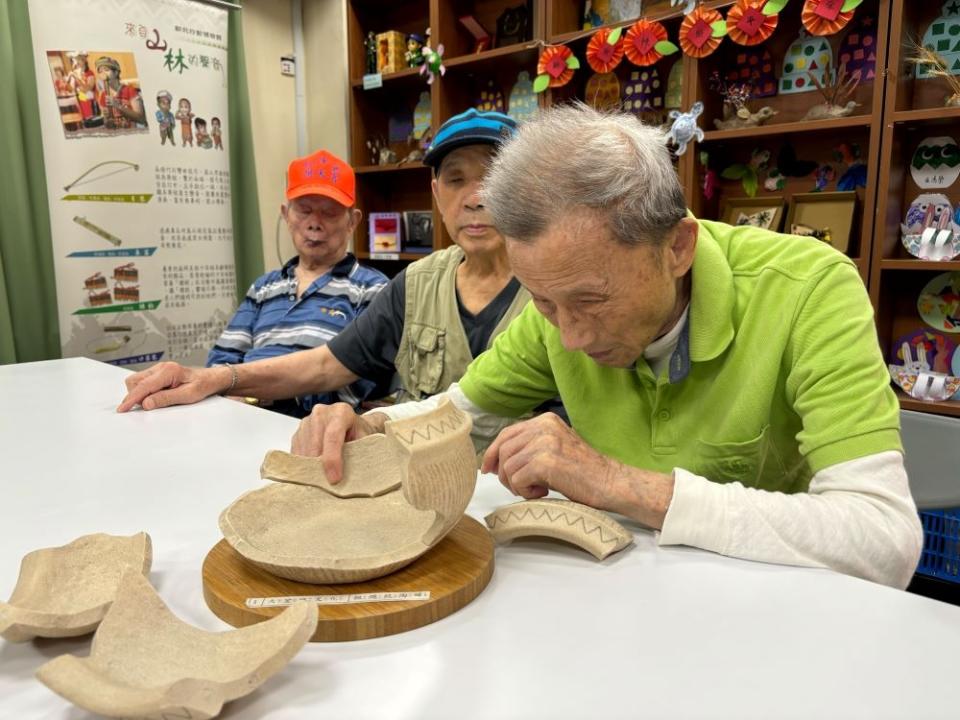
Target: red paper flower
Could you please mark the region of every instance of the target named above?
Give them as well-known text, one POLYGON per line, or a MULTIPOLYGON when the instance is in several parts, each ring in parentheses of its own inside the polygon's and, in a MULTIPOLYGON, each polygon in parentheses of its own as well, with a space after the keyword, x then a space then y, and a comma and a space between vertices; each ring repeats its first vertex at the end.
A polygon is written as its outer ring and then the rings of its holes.
POLYGON ((722 37, 714 37, 712 24, 723 21, 721 14, 715 10, 698 5, 693 11, 684 17, 679 33, 679 40, 681 48, 686 55, 696 58, 703 58, 714 52, 722 41, 722 37))
POLYGON ((738 0, 738 2, 730 8, 726 19, 729 37, 736 43, 747 46, 756 45, 763 42, 771 36, 778 24, 778 14, 765 15, 762 11, 767 0, 738 0))
POLYGON ((806 0, 802 9, 801 18, 804 26, 812 35, 823 36, 835 34, 848 24, 854 15, 854 9, 843 13, 841 9, 845 0, 806 0))
POLYGON ((659 22, 640 19, 628 30, 624 39, 624 50, 627 57, 633 64, 642 67, 652 65, 662 58, 664 53, 657 49, 657 44, 667 40, 667 32, 664 26, 659 22))
POLYGON ((609 40, 611 32, 611 28, 602 28, 593 35, 587 46, 586 53, 586 59, 591 68, 598 74, 608 73, 615 69, 620 63, 624 54, 623 42, 619 37, 612 44, 609 40))
POLYGON ((548 76, 548 86, 552 88, 561 87, 569 82, 578 66, 571 50, 567 46, 561 45, 559 46, 549 46, 545 47, 539 58, 537 69, 538 76, 548 76))

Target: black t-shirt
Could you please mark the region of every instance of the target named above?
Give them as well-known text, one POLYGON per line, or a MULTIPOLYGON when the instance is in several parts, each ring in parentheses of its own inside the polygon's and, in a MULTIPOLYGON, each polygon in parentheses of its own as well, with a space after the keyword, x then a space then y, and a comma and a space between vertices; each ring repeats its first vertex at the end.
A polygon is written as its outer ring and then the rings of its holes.
MULTIPOLYGON (((375 297, 366 310, 327 344, 334 357, 352 372, 360 377, 372 380, 379 386, 388 385, 396 370, 395 363, 404 327, 405 293, 405 270, 399 274, 375 297)), ((469 343, 471 354, 475 357, 485 350, 493 331, 504 315, 520 288, 520 282, 514 277, 479 314, 473 315, 462 306, 458 295, 457 302, 460 319, 469 343)))

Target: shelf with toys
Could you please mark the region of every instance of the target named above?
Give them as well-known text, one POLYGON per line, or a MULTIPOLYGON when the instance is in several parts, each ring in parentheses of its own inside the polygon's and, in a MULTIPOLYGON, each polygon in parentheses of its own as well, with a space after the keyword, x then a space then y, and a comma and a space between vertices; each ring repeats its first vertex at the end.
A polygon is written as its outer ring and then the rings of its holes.
MULTIPOLYGON (((943 46, 944 37, 952 37, 949 4, 880 0, 643 0, 592 0, 585 11, 583 0, 471 0, 380 3, 350 0, 351 158, 358 170, 358 202, 366 216, 380 212, 399 214, 415 213, 421 228, 428 211, 433 223, 428 251, 451 244, 430 197, 430 170, 420 164, 418 154, 441 122, 468 108, 501 109, 522 119, 543 107, 577 98, 598 107, 623 109, 670 130, 688 205, 698 217, 756 224, 829 242, 852 258, 868 285, 877 315, 878 335, 892 365, 897 363, 898 339, 925 325, 917 306, 921 295, 945 308, 958 293, 951 283, 930 291, 928 285, 947 271, 955 274, 960 289, 960 259, 939 261, 914 257, 901 241, 901 225, 919 190, 909 171, 921 140, 941 136, 960 138, 960 102, 960 46, 943 46), (392 30, 425 38, 435 80, 418 68, 392 68, 373 83, 365 76, 366 40, 392 30), (910 38, 926 35, 945 56, 946 71, 918 76, 910 38), (520 34, 500 32, 508 12, 509 26, 520 34)), ((904 393, 904 407, 954 414, 955 404, 914 400, 904 393)), ((401 242, 398 252, 388 254, 392 269, 421 254, 407 253, 401 242)), ((369 256, 371 233, 364 227, 356 238, 361 256, 369 256)), ((933 369, 937 341, 946 353, 951 343, 934 340, 924 356, 933 369)), ((952 220, 960 198, 951 188, 946 191, 952 220)), ((918 217, 922 226, 930 213, 924 207, 918 217)), ((948 307, 942 322, 953 322, 948 307)))
POLYGON ((741 0, 699 3, 682 0, 590 2, 586 16, 575 2, 552 2, 545 18, 550 45, 541 52, 539 67, 549 76, 547 105, 576 98, 600 108, 614 108, 637 114, 643 121, 669 128, 677 140, 677 166, 690 208, 700 218, 759 223, 772 229, 812 235, 830 241, 856 261, 864 281, 868 279, 876 189, 876 168, 868 167, 866 159, 877 156, 882 132, 883 73, 890 0, 768 0, 741 0), (642 4, 642 18, 630 17, 642 4))
POLYGON ((878 225, 874 241, 869 291, 877 313, 878 334, 904 408, 960 416, 960 242, 960 23, 960 2, 949 0, 921 3, 893 0, 885 113, 892 121, 885 124, 879 166, 877 211, 878 225))
POLYGON ((434 131, 448 118, 471 107, 506 110, 509 103, 517 117, 527 117, 539 107, 528 74, 537 64, 538 43, 542 44, 545 0, 428 0, 399 0, 390 4, 361 0, 350 0, 347 19, 350 88, 351 160, 357 171, 358 205, 367 219, 355 237, 355 252, 392 276, 408 262, 452 243, 432 202, 431 171, 420 162, 434 131))

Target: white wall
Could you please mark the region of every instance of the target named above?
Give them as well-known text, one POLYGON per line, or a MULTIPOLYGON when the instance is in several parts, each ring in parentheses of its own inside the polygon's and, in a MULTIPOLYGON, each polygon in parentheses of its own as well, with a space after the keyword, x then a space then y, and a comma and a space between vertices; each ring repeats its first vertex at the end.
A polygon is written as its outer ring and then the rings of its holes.
MULTIPOLYGON (((296 156, 296 132, 294 79, 280 74, 280 57, 293 53, 290 0, 245 0, 241 11, 253 136, 254 157, 256 168, 265 268, 270 269, 280 266, 275 239, 280 205, 283 199, 287 163, 296 156)), ((283 226, 280 256, 285 259, 294 254, 283 226)))
MULTIPOLYGON (((263 241, 264 262, 267 269, 275 268, 295 253, 283 222, 279 226, 279 255, 277 248, 279 207, 284 197, 286 165, 297 155, 295 80, 280 73, 280 57, 294 52, 291 0, 243 0, 242 18, 253 131, 253 140, 263 241)), ((305 109, 307 120, 307 154, 324 148, 346 159, 348 147, 345 0, 302 0, 305 58, 297 58, 297 72, 304 73, 306 88, 305 109)))

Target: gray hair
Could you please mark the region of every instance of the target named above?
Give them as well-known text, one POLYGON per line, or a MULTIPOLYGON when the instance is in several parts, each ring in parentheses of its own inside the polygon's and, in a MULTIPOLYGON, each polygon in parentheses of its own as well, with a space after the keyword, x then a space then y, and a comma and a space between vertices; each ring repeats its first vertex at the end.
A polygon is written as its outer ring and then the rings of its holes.
POLYGON ((494 159, 485 179, 482 195, 497 228, 503 235, 519 241, 531 241, 546 231, 553 222, 580 208, 588 208, 604 215, 614 240, 629 245, 662 243, 668 231, 687 215, 684 195, 666 143, 666 134, 660 129, 642 124, 635 116, 622 113, 602 113, 579 102, 542 110, 536 119, 523 123, 494 159))

